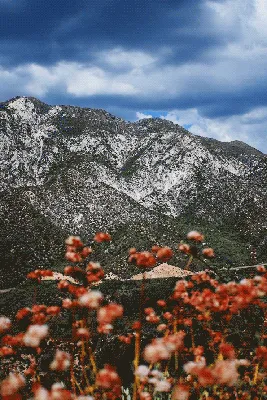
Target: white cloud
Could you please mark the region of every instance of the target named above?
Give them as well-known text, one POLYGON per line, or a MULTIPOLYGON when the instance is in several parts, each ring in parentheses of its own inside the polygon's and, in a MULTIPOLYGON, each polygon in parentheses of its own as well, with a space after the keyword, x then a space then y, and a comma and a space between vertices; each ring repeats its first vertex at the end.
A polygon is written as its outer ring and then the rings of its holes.
MULTIPOLYGON (((265 85, 266 79, 266 73, 267 53, 263 47, 256 43, 254 47, 245 48, 241 46, 240 42, 234 42, 229 44, 224 48, 218 49, 206 54, 206 61, 202 60, 198 62, 179 64, 164 64, 164 58, 166 54, 166 49, 158 52, 155 56, 143 51, 128 51, 118 47, 108 51, 104 50, 95 54, 95 59, 89 63, 83 63, 62 61, 50 66, 45 66, 37 63, 22 65, 8 70, 15 80, 19 81, 25 90, 35 95, 43 95, 55 90, 75 96, 110 95, 138 96, 148 101, 158 99, 182 99, 185 95, 196 99, 210 96, 214 93, 232 94, 239 90, 249 90, 253 87, 265 85), (123 69, 119 67, 128 67, 123 69)), ((4 80, 1 85, 7 90, 8 86, 4 80)))
POLYGON ((234 2, 231 0, 226 0, 222 2, 217 2, 213 0, 206 0, 206 7, 214 12, 213 17, 213 29, 218 30, 225 31, 226 34, 231 32, 233 35, 233 41, 240 44, 242 46, 248 46, 252 48, 256 45, 257 46, 261 45, 266 46, 267 42, 267 4, 266 0, 235 0, 234 2))
POLYGON ((152 115, 147 114, 140 112, 136 112, 136 116, 137 120, 148 119, 152 118, 152 115))
POLYGON ((113 67, 118 68, 126 67, 131 69, 132 68, 141 68, 156 62, 157 58, 145 52, 141 51, 125 50, 122 48, 115 48, 108 51, 98 52, 96 56, 99 60, 108 64, 113 67))
POLYGON ((25 77, 25 90, 30 93, 36 96, 42 96, 46 94, 50 88, 52 88, 58 84, 58 77, 54 74, 52 70, 37 64, 27 64, 29 65, 17 67, 14 71, 19 75, 17 76, 25 77))
POLYGON ((96 67, 79 67, 77 73, 74 65, 74 70, 72 75, 67 77, 65 82, 67 87, 67 92, 76 96, 89 96, 102 94, 107 95, 132 95, 136 93, 136 90, 132 84, 127 82, 121 78, 105 72, 103 69, 96 67))
POLYGON ((5 79, 1 79, 0 88, 2 95, 10 90, 9 98, 18 93, 13 93, 15 84, 23 91, 27 94, 38 96, 43 96, 52 91, 58 91, 62 93, 67 93, 76 96, 109 95, 132 95, 136 93, 134 86, 126 80, 118 75, 110 73, 96 66, 84 65, 74 62, 60 62, 52 66, 47 67, 35 63, 22 65, 8 70, 0 67, 0 75, 5 79))
POLYGON ((173 122, 182 126, 190 126, 189 131, 197 135, 214 138, 221 141, 226 141, 241 140, 257 148, 263 148, 263 151, 267 151, 266 142, 267 111, 267 107, 259 107, 261 108, 256 108, 249 112, 241 115, 234 115, 229 117, 219 118, 208 118, 201 116, 197 109, 193 108, 184 110, 173 110, 165 115, 161 115, 160 118, 172 121, 173 122))

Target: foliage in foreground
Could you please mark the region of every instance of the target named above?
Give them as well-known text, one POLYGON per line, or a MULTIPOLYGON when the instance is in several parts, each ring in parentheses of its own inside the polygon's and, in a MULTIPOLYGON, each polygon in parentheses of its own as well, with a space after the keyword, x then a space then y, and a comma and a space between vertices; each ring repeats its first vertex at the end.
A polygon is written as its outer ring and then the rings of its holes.
MULTIPOLYGON (((95 286, 105 275, 99 263, 88 260, 92 252, 91 248, 84 245, 79 237, 71 236, 66 241, 66 258, 69 263, 64 274, 76 280, 73 284, 64 279, 57 284, 61 295, 53 305, 37 304, 37 290, 42 278, 53 274, 52 270, 35 270, 27 275, 35 286, 31 307, 20 308, 12 320, 5 316, 0 317, 0 355, 2 364, 0 394, 4 400, 32 399, 37 400, 66 400, 117 399, 122 398, 122 386, 127 386, 130 394, 134 400, 149 400, 157 397, 175 400, 198 399, 257 399, 267 397, 266 372, 267 361, 266 332, 266 312, 267 274, 264 267, 259 267, 257 276, 237 282, 221 283, 213 277, 212 271, 205 271, 177 281, 171 294, 164 298, 164 293, 158 293, 158 298, 152 301, 147 296, 146 270, 173 257, 174 251, 168 247, 153 246, 151 251, 138 251, 134 248, 130 248, 128 261, 134 264, 143 271, 143 280, 139 286, 140 292, 135 291, 135 307, 114 301, 114 294, 104 294, 95 286), (53 337, 52 333, 63 320, 70 332, 64 338, 53 337)), ((178 245, 179 250, 188 257, 187 269, 193 259, 200 260, 214 258, 214 250, 201 245, 204 239, 201 233, 193 231, 187 235, 187 241, 178 245)), ((94 238, 95 243, 109 242, 112 238, 106 233, 97 233, 94 238)))

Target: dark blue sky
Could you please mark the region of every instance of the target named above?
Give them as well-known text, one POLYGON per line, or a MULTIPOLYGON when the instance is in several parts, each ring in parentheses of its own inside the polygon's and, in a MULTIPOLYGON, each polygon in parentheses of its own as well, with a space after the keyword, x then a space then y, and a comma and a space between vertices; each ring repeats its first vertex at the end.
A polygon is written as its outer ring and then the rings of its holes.
POLYGON ((0 92, 2 101, 17 95, 32 95, 51 104, 72 104, 90 107, 104 108, 116 115, 132 120, 152 116, 161 116, 187 127, 194 133, 223 140, 243 140, 267 153, 267 4, 265 0, 155 0, 55 0, 0 0, 0 92))

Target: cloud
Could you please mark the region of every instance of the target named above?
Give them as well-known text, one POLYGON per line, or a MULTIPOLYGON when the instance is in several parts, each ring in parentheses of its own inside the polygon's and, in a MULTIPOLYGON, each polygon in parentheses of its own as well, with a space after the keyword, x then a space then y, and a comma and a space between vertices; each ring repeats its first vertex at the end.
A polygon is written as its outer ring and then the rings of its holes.
POLYGON ((217 118, 207 118, 200 115, 197 109, 175 110, 171 111, 164 115, 160 115, 160 118, 172 121, 174 123, 185 127, 189 129, 189 131, 197 135, 201 136, 214 138, 218 140, 227 142, 235 140, 240 140, 245 142, 256 148, 260 148, 267 153, 266 137, 267 115, 267 107, 263 107, 259 108, 256 108, 247 113, 240 115, 234 115, 229 117, 217 118))
MULTIPOLYGON (((218 104, 218 115, 224 113, 222 103, 225 108, 232 98, 237 103, 248 98, 252 108, 259 101, 257 93, 266 85, 267 78, 265 68, 267 57, 265 48, 256 42, 251 46, 247 47, 238 42, 230 42, 224 48, 214 49, 212 53, 207 52, 206 59, 183 64, 167 63, 169 53, 160 48, 156 53, 118 48, 96 52, 90 63, 91 67, 103 70, 110 81, 119 80, 121 85, 131 86, 131 94, 135 94, 149 102, 172 100, 181 103, 186 101, 200 107, 204 103, 209 105, 210 113, 216 116, 216 104, 218 104), (251 93, 256 93, 253 97, 251 93)), ((86 88, 81 94, 86 96, 86 88)), ((86 63, 82 70, 88 69, 86 63)), ((204 112, 209 114, 209 109, 204 112)))
POLYGON ((137 120, 148 119, 153 118, 152 115, 147 114, 140 112, 136 112, 136 118, 137 120))
POLYGON ((107 64, 112 67, 121 69, 126 67, 130 69, 135 68, 141 68, 151 64, 155 62, 157 58, 143 51, 131 50, 125 50, 122 48, 115 48, 104 52, 100 52, 95 55, 99 58, 99 60, 107 64))
MULTIPOLYGON (((253 96, 252 93, 260 93, 266 85, 267 79, 265 71, 266 55, 259 50, 249 51, 248 55, 241 53, 231 58, 223 52, 207 64, 202 62, 180 65, 170 65, 163 62, 166 55, 162 51, 161 56, 148 53, 115 48, 113 50, 94 53, 92 60, 86 63, 63 61, 48 66, 36 63, 25 64, 6 69, 2 66, 2 71, 9 71, 14 80, 19 80, 26 91, 34 95, 43 95, 58 90, 62 93, 70 94, 79 97, 88 97, 96 95, 114 95, 129 96, 127 101, 146 102, 147 106, 157 104, 175 103, 182 108, 186 102, 194 107, 202 108, 201 112, 207 116, 213 116, 217 117, 227 112, 234 113, 233 103, 231 106, 232 110, 227 110, 232 99, 238 99, 240 104, 248 101, 252 109, 260 100, 265 102, 267 97, 253 96), (253 64, 257 64, 257 68, 252 68, 253 64)), ((1 85, 5 93, 9 88, 4 80, 1 85)))
POLYGON ((213 10, 213 26, 217 31, 219 30, 230 31, 233 35, 233 40, 248 45, 258 44, 267 45, 267 4, 265 0, 236 0, 233 2, 230 0, 219 2, 212 0, 208 0, 206 3, 207 8, 213 10))
POLYGON ((15 96, 16 85, 27 94, 35 96, 44 96, 51 92, 59 91, 76 96, 111 95, 130 95, 135 94, 135 88, 129 83, 117 76, 110 74, 102 69, 95 66, 81 65, 83 64, 68 62, 61 62, 51 67, 47 67, 36 64, 28 64, 20 66, 9 71, 1 67, 0 74, 4 79, 1 80, 0 86, 2 93, 10 92, 9 97, 15 96))
MULTIPOLYGON (((106 95, 132 95, 136 93, 136 90, 132 84, 120 78, 120 76, 115 76, 106 72, 102 69, 97 67, 90 67, 73 64, 66 64, 62 67, 70 72, 63 77, 63 82, 66 86, 67 93, 72 94, 75 96, 88 96, 105 94, 106 95)), ((57 75, 61 69, 62 65, 58 65, 55 70, 55 74, 57 75)))

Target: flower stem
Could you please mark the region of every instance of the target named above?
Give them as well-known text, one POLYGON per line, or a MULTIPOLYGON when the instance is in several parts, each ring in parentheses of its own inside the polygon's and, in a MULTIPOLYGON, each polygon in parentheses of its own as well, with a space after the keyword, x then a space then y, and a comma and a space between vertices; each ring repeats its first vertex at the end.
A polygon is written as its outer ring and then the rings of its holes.
POLYGON ((255 367, 255 370, 253 380, 253 384, 256 384, 257 382, 259 370, 259 363, 257 363, 255 367))
MULTIPOLYGON (((143 272, 142 277, 141 289, 140 294, 140 302, 139 315, 140 329, 135 331, 135 355, 133 365, 134 363, 134 370, 138 369, 140 359, 141 339, 142 328, 143 316, 144 301, 145 289, 145 278, 146 280, 145 272, 143 272)), ((136 374, 134 380, 133 396, 133 400, 137 400, 137 391, 139 384, 139 380, 136 374)))

